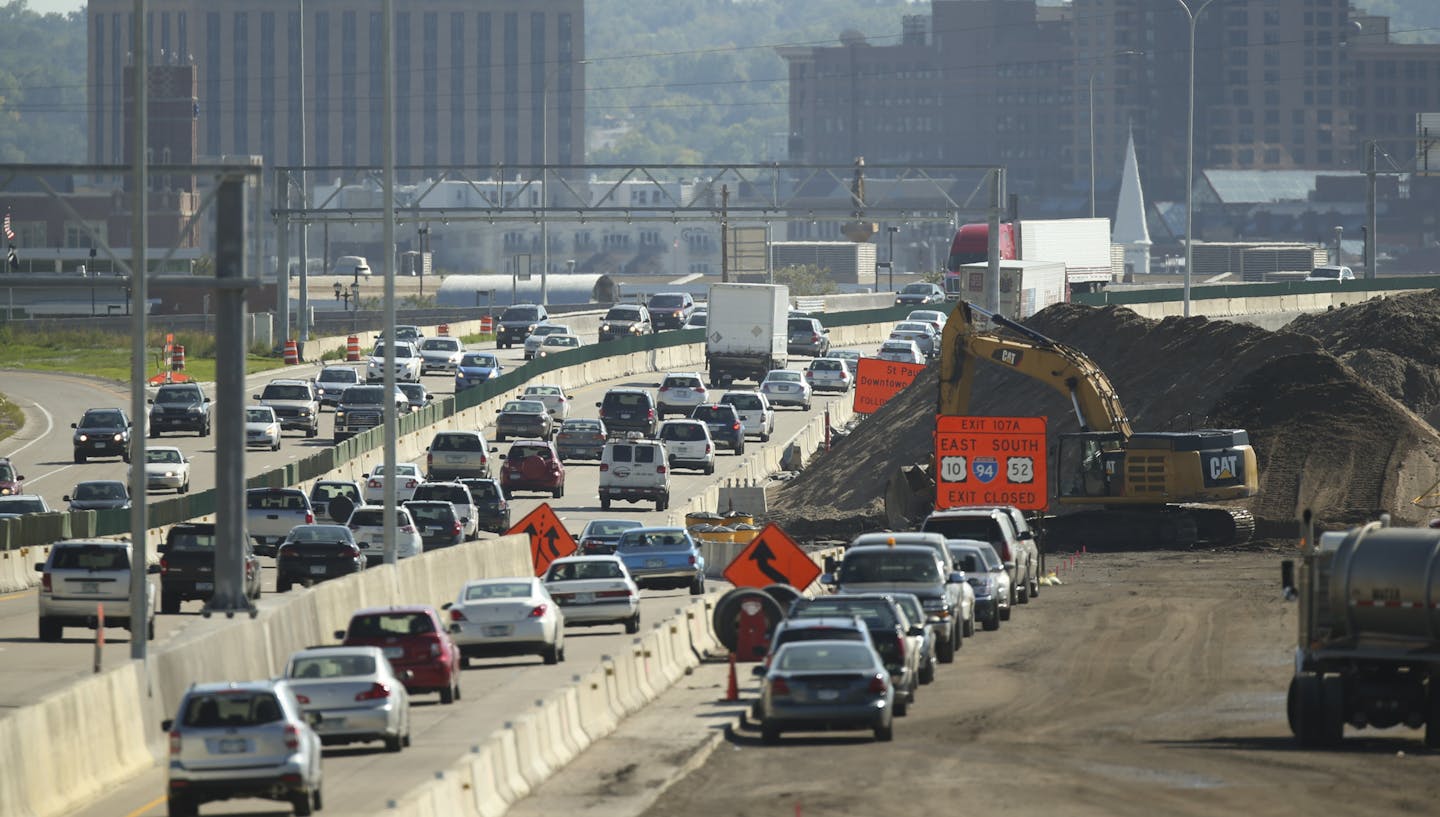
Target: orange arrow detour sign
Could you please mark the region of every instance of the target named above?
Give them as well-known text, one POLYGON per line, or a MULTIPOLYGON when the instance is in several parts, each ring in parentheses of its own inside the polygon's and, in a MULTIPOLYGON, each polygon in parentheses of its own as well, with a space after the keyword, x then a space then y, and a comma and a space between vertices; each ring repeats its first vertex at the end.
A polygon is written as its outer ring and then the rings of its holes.
POLYGON ((754 587, 761 588, 774 584, 788 584, 802 590, 811 584, 821 573, 821 569, 782 529, 772 522, 766 525, 755 538, 735 558, 724 570, 724 578, 737 587, 754 587))
POLYGON ((543 575, 554 560, 573 554, 578 549, 575 540, 547 503, 542 503, 507 531, 507 535, 523 533, 529 536, 533 563, 535 567, 535 576, 543 575))

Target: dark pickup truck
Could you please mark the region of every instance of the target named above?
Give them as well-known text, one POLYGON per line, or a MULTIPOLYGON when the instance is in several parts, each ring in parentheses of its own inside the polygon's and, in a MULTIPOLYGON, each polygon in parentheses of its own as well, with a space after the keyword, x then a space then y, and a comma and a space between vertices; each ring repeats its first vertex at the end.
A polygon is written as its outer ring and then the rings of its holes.
MULTIPOLYGON (((182 602, 197 599, 208 602, 214 593, 215 525, 211 523, 181 523, 170 527, 165 541, 156 548, 160 555, 161 612, 168 614, 179 613, 182 602)), ((245 542, 245 580, 246 596, 253 600, 261 596, 261 568, 259 559, 249 542, 245 542)))

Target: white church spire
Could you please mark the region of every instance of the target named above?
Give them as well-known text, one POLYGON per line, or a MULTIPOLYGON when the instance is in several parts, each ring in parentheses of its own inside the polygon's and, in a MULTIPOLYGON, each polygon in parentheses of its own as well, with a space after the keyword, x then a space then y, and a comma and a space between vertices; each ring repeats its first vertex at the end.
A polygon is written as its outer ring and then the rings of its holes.
POLYGON ((1129 137, 1125 157, 1112 237, 1112 242, 1124 245, 1124 253, 1126 272, 1141 275, 1148 274, 1150 270, 1150 251, 1151 243, 1145 216, 1146 210, 1139 174, 1132 128, 1129 137))

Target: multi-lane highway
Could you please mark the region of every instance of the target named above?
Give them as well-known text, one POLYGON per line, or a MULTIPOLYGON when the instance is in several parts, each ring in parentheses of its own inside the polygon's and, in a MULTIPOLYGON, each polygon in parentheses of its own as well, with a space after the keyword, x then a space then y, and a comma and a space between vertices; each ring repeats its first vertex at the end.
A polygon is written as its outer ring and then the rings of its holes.
MULTIPOLYGON (((327 806, 338 814, 371 810, 445 767, 472 744, 553 689, 568 682, 578 668, 593 666, 601 655, 628 647, 632 639, 617 627, 572 631, 567 643, 567 664, 550 668, 521 658, 484 662, 464 675, 462 703, 444 708, 423 699, 415 709, 415 745, 399 757, 352 747, 327 752, 327 806)), ((94 648, 89 632, 73 631, 65 644, 36 643, 34 591, 0 597, 0 648, 7 652, 0 664, 0 706, 17 706, 88 672, 94 648)), ((80 466, 70 463, 69 421, 53 418, 50 433, 16 439, 13 444, 24 473, 58 496, 78 479, 123 474, 125 466, 117 462, 80 466)), ((575 533, 591 518, 616 515, 654 521, 663 519, 648 505, 621 503, 605 514, 598 507, 598 466, 593 463, 569 463, 565 496, 558 500, 522 493, 514 499, 513 519, 518 519, 546 500, 575 533)), ((124 395, 108 386, 79 379, 25 375, 25 382, 12 391, 31 416, 43 419, 57 393, 73 413, 85 405, 123 404, 124 395)), ((163 770, 158 769, 124 786, 84 814, 137 815, 163 813, 163 770)), ((309 447, 328 444, 328 419, 319 438, 308 441, 292 433, 279 453, 252 454, 246 470, 252 474, 304 454, 309 447)), ((684 498, 726 478, 741 459, 725 452, 718 457, 716 473, 710 477, 681 471, 672 475, 674 496, 684 498)), ((157 644, 185 631, 190 638, 219 623, 200 619, 198 602, 189 602, 180 616, 159 616, 157 644)), ((778 445, 834 400, 849 400, 849 395, 817 398, 811 411, 778 410, 776 432, 769 445, 778 445)), ((212 485, 213 438, 177 437, 175 441, 196 457, 195 489, 212 485)), ((619 386, 656 388, 661 373, 593 385, 576 390, 576 407, 591 407, 608 388, 619 386)), ((642 615, 652 623, 689 602, 685 592, 646 592, 642 615)), ((105 660, 119 663, 129 655, 123 631, 112 630, 105 660)), ((206 813, 255 813, 256 801, 241 801, 230 807, 216 803, 206 813)), ((266 559, 265 606, 276 604, 270 560, 266 559)), ((300 373, 294 368, 258 377, 255 382, 300 373)), ((426 378, 432 388, 449 389, 445 378, 426 378)), ((519 366, 519 350, 501 352, 519 366)), ((578 408, 575 416, 593 415, 594 409, 578 408)), ((753 453, 759 442, 752 440, 746 454, 753 453)))

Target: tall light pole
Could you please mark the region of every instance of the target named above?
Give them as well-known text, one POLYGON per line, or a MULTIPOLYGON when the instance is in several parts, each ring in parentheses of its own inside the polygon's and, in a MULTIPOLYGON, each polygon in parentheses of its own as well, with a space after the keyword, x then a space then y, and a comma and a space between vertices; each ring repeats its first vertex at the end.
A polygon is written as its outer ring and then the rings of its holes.
POLYGON ((541 161, 541 200, 540 223, 542 247, 542 271, 540 305, 548 307, 548 279, 549 257, 548 226, 548 182, 547 178, 548 160, 548 134, 549 92, 551 83, 564 65, 584 65, 586 60, 560 62, 545 72, 542 79, 541 94, 542 119, 541 136, 542 140, 541 161))
POLYGON ((895 234, 899 231, 900 227, 893 225, 887 225, 886 229, 888 236, 888 257, 890 268, 890 289, 894 292, 894 283, 893 279, 894 273, 894 242, 895 234))
MULTIPOLYGON (((299 134, 300 138, 299 155, 300 168, 299 179, 301 206, 308 212, 308 182, 305 167, 308 160, 306 117, 305 66, 305 17, 304 0, 298 0, 299 28, 298 32, 300 72, 298 103, 299 107, 299 134)), ((301 263, 299 273, 299 290, 297 326, 299 343, 302 349, 309 336, 308 265, 308 219, 301 220, 298 243, 298 250, 301 263)), ((282 295, 288 299, 288 291, 282 295)), ((289 328, 284 327, 288 337, 289 328)))
POLYGON ((1193 261, 1193 227, 1194 123, 1195 101, 1195 58, 1196 28, 1199 15, 1215 0, 1205 0, 1193 12, 1186 0, 1175 0, 1187 14, 1189 29, 1188 108, 1187 121, 1186 206, 1185 267, 1183 293, 1183 315, 1187 317, 1191 315, 1191 285, 1193 261))
MULTIPOLYGON (((1096 163, 1094 81, 1097 74, 1103 66, 1097 64, 1090 72, 1088 82, 1089 126, 1090 218, 1096 218, 1096 163)), ((1136 56, 1143 55, 1144 51, 1126 50, 1109 55, 1112 59, 1127 56, 1136 56)))

